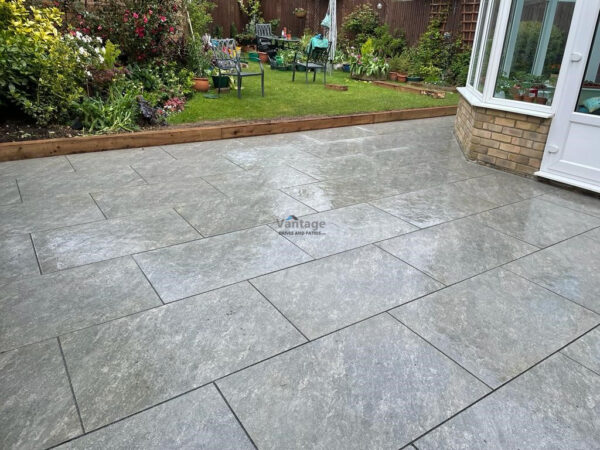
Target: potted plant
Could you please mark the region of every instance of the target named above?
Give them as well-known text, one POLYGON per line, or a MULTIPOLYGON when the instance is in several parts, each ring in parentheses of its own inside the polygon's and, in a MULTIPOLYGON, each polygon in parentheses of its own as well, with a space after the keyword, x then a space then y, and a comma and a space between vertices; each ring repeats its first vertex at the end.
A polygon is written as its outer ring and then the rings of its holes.
POLYGON ((412 64, 410 58, 409 52, 407 50, 399 55, 392 57, 389 63, 390 67, 390 71, 396 73, 396 80, 400 82, 407 82, 408 73, 411 72, 412 64))
POLYGON ((306 9, 302 8, 295 8, 293 12, 296 17, 298 18, 302 18, 306 17, 307 13, 306 9))
POLYGON ((195 40, 192 40, 187 44, 186 51, 187 68, 193 73, 193 90, 200 92, 207 92, 209 89, 209 82, 208 77, 210 73, 211 62, 205 49, 204 43, 200 39, 196 38, 195 40))
POLYGON ((269 57, 267 53, 265 52, 258 52, 258 55, 261 62, 265 64, 269 63, 269 57))
POLYGON ((219 75, 218 69, 214 68, 212 71, 211 76, 213 83, 213 87, 216 89, 220 88, 223 89, 228 88, 230 84, 230 77, 225 75, 219 75))

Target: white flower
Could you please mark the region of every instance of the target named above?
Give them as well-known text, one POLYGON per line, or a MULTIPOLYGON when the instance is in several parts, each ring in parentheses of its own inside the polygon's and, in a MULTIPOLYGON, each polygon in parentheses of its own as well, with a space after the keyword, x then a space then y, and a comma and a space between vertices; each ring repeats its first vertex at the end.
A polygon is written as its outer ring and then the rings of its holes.
POLYGON ((92 77, 92 73, 90 71, 86 71, 86 75, 91 78, 92 77))
POLYGON ((76 37, 79 39, 81 39, 83 35, 82 36, 81 32, 77 31, 76 33, 76 37))
POLYGON ((98 37, 96 38, 97 42, 102 43, 103 42, 101 37, 98 37))
POLYGON ((104 57, 100 55, 99 58, 100 63, 104 63, 104 57))
POLYGON ((84 56, 89 56, 89 53, 82 47, 79 48, 79 53, 84 56))

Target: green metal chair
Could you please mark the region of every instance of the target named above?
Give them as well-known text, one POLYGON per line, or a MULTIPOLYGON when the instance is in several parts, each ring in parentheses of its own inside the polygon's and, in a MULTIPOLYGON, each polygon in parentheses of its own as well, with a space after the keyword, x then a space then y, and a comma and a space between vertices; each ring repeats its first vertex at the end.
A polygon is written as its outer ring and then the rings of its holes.
MULTIPOLYGON (((216 39, 211 41, 213 56, 212 64, 217 70, 219 76, 228 76, 235 77, 237 82, 237 90, 238 98, 241 98, 242 79, 248 77, 261 76, 261 91, 263 98, 265 94, 264 85, 264 68, 261 61, 259 61, 260 72, 246 72, 242 70, 241 63, 243 62, 236 50, 236 43, 234 39, 216 39)), ((221 92, 221 88, 219 85, 217 89, 219 96, 221 92)))
POLYGON ((308 75, 309 71, 313 70, 313 82, 315 82, 317 70, 322 69, 324 76, 324 84, 326 84, 327 70, 327 66, 329 62, 329 57, 331 44, 330 42, 327 48, 313 47, 308 54, 302 51, 297 51, 294 56, 294 61, 292 65, 293 74, 292 75, 292 81, 295 81, 296 72, 299 67, 303 68, 305 72, 305 82, 308 83, 308 75))

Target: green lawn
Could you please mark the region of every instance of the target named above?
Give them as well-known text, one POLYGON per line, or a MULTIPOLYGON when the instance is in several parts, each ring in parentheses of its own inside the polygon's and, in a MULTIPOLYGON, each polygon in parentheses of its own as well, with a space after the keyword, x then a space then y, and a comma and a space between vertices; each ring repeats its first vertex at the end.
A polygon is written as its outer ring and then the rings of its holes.
MULTIPOLYGON (((197 94, 189 100, 184 111, 171 117, 169 123, 176 124, 232 119, 237 120, 278 118, 321 115, 333 115, 438 106, 455 105, 458 101, 458 94, 449 92, 444 99, 435 99, 423 95, 394 91, 363 82, 350 79, 349 74, 339 71, 334 71, 333 76, 328 78, 328 82, 349 85, 348 91, 344 92, 325 89, 322 82, 322 73, 317 74, 317 81, 312 84, 312 72, 309 76, 309 85, 305 84, 304 72, 297 72, 295 82, 291 82, 292 72, 287 72, 272 70, 265 64, 265 97, 260 97, 260 77, 252 77, 244 79, 242 99, 237 99, 237 93, 233 90, 217 99, 207 99, 201 94, 197 94)), ((258 63, 253 63, 249 70, 257 70, 258 63)))

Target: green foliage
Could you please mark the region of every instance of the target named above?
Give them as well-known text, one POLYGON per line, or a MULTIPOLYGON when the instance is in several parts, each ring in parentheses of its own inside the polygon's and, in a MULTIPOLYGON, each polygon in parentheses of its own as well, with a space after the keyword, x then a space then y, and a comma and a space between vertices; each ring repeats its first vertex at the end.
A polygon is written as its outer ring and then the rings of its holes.
POLYGON ((231 38, 235 38, 238 34, 238 29, 235 23, 231 23, 230 26, 230 36, 231 38))
POLYGON ((413 72, 413 65, 412 63, 409 48, 400 54, 391 58, 389 62, 390 67, 390 71, 398 72, 404 74, 408 74, 413 72))
POLYGON ((179 69, 175 63, 161 65, 143 65, 133 64, 129 66, 129 79, 140 86, 145 98, 154 106, 161 104, 171 98, 188 96, 192 93, 193 73, 186 69, 179 69))
POLYGON ((203 77, 207 76, 211 69, 211 60, 203 42, 201 39, 196 38, 195 40, 190 39, 186 44, 185 56, 186 66, 192 73, 198 77, 203 77))
POLYGON ((261 11, 261 7, 260 0, 237 0, 240 9, 254 24, 258 22, 262 15, 261 11))
POLYGON ((342 30, 344 34, 344 38, 347 39, 350 46, 361 46, 370 37, 375 36, 375 30, 380 26, 379 17, 373 8, 371 4, 365 3, 366 4, 359 5, 343 19, 342 26, 342 30))
MULTIPOLYGON (((530 72, 534 61, 541 31, 542 23, 538 21, 525 21, 520 23, 515 48, 511 72, 530 72)), ((552 26, 543 72, 547 76, 551 73, 556 73, 555 67, 561 63, 565 44, 567 38, 566 33, 561 30, 558 27, 552 26)))
POLYGON ((374 52, 373 40, 370 38, 362 45, 360 54, 352 53, 350 55, 350 65, 352 74, 358 76, 363 76, 378 78, 382 78, 389 72, 389 66, 384 58, 377 56, 374 52))
POLYGON ((104 58, 104 62, 102 64, 101 69, 112 69, 116 64, 121 53, 120 49, 119 49, 118 45, 113 44, 110 40, 107 40, 105 44, 104 58))
POLYGON ((406 41, 403 33, 396 32, 394 36, 390 31, 389 24, 379 26, 375 29, 372 37, 373 41, 373 45, 378 55, 385 57, 391 57, 400 54, 404 49, 406 45, 406 41))
POLYGON ((118 84, 111 85, 108 97, 104 99, 98 97, 86 97, 78 107, 79 115, 85 131, 89 133, 104 133, 120 131, 133 131, 137 129, 137 119, 138 111, 136 98, 139 93, 132 88, 121 90, 118 84))
POLYGON ((26 8, 24 0, 0 1, 0 103, 14 105, 41 125, 56 121, 66 121, 73 106, 84 93, 83 86, 86 76, 87 58, 61 37, 58 30, 62 23, 62 15, 57 8, 26 8))
POLYGON ((446 75, 448 84, 456 86, 465 86, 467 81, 469 67, 470 63, 471 53, 471 48, 467 48, 461 52, 456 54, 452 60, 448 71, 446 75))
MULTIPOLYGON (((202 36, 210 31, 210 26, 213 20, 211 13, 216 6, 213 2, 205 0, 186 0, 185 5, 186 6, 193 32, 195 36, 196 40, 201 39, 202 36)), ((235 28, 235 24, 231 25, 235 28)))

